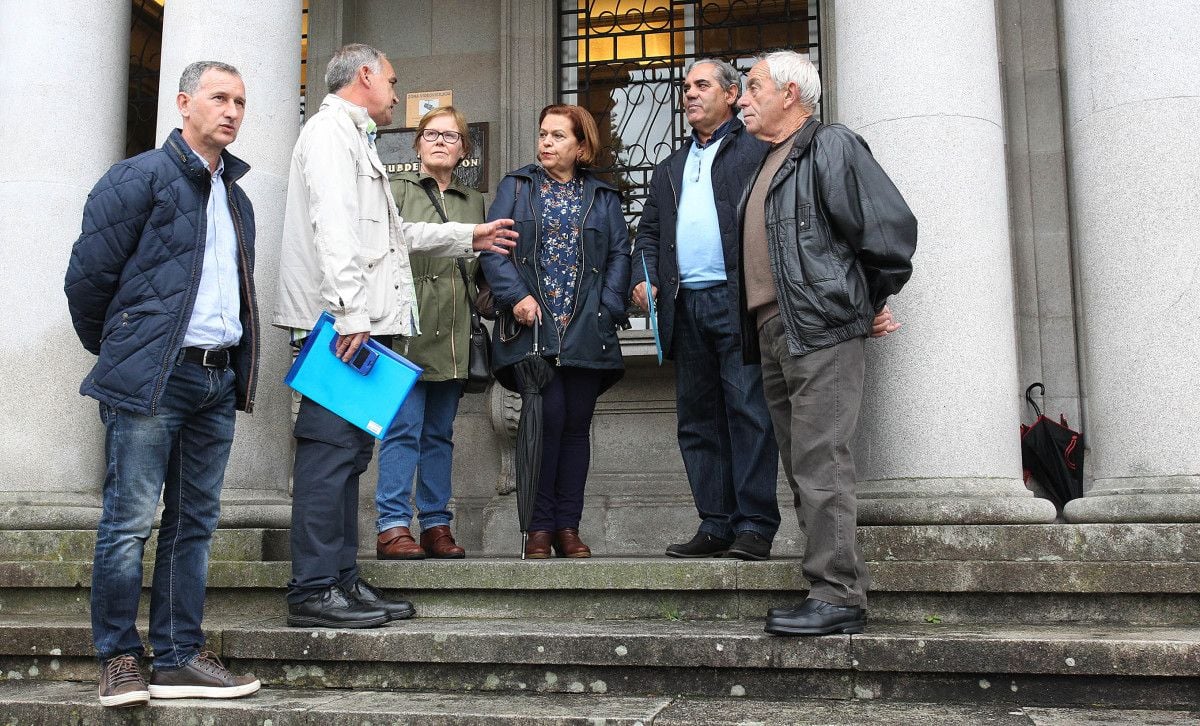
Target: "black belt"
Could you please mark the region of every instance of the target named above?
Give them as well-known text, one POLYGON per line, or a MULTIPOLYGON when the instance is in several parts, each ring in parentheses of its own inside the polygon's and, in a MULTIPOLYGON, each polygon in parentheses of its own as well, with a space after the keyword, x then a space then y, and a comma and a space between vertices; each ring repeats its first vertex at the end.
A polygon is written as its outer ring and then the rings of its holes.
POLYGON ((221 368, 228 368, 231 358, 229 349, 206 349, 195 347, 186 347, 181 350, 178 361, 198 364, 206 367, 221 368))

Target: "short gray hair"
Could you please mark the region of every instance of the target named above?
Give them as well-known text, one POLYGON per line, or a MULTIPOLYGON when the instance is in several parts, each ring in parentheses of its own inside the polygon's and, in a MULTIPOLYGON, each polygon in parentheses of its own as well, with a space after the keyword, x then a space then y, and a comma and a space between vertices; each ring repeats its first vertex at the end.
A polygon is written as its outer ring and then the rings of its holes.
POLYGON ((715 67, 717 80, 723 90, 733 87, 738 88, 734 101, 735 106, 742 89, 741 82, 742 74, 727 61, 716 58, 704 58, 693 61, 685 69, 685 76, 690 73, 697 65, 710 64, 715 67))
POLYGON ((197 61, 188 65, 181 74, 179 85, 179 92, 194 96, 199 89, 201 76, 208 70, 217 70, 240 78, 241 74, 235 67, 229 64, 217 61, 197 61))
POLYGON ((810 113, 814 112, 820 100, 822 91, 819 73, 807 55, 788 50, 782 50, 760 55, 759 60, 766 61, 770 76, 778 89, 782 89, 787 83, 796 83, 798 90, 800 104, 810 113))
POLYGON ((363 44, 349 44, 336 51, 328 63, 325 78, 329 93, 335 93, 353 82, 359 68, 366 66, 374 73, 379 73, 382 67, 381 60, 386 56, 376 48, 363 44))

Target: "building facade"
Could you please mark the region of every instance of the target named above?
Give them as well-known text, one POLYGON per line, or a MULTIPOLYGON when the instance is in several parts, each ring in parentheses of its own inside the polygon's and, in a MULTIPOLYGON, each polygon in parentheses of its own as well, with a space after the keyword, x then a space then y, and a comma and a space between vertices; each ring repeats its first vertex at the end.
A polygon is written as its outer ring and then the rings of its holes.
MULTIPOLYGON (((688 58, 720 54, 747 68, 755 50, 786 46, 808 51, 819 64, 826 91, 820 113, 864 136, 921 221, 913 279, 892 304, 905 329, 868 346, 868 378, 857 446, 862 524, 959 524, 1200 521, 1200 385, 1191 370, 1200 360, 1200 337, 1190 325, 1200 286, 1200 145, 1193 140, 1200 121, 1200 5, 1186 0, 946 0, 899 2, 892 0, 309 0, 168 0, 162 14, 156 140, 176 125, 175 88, 183 66, 202 57, 228 61, 243 71, 249 103, 239 139, 230 149, 253 167, 243 183, 256 208, 260 307, 272 310, 289 158, 305 107, 320 103, 323 69, 334 49, 348 42, 366 42, 387 52, 399 74, 398 95, 448 89, 471 121, 488 123, 486 188, 534 157, 538 111, 554 100, 582 103, 596 114, 608 143, 606 161, 635 223, 648 168, 687 132, 676 112, 677 84, 688 58), (1060 513, 1023 483, 1017 426, 1030 419, 1021 394, 1033 380, 1046 383, 1045 409, 1084 429, 1088 450, 1085 495, 1060 513)), ((0 238, 8 324, 0 335, 0 410, 7 440, 0 454, 0 529, 89 529, 99 517, 103 432, 94 403, 76 392, 92 361, 75 340, 62 295, 62 276, 89 188, 130 146, 130 62, 142 63, 129 0, 64 0, 51 6, 0 0, 0 238)), ((643 330, 624 339, 628 372, 597 408, 584 530, 600 553, 653 553, 694 531, 696 522, 675 439, 673 374, 657 364, 643 330)), ((510 454, 519 402, 499 389, 466 398, 456 424, 455 501, 457 539, 474 552, 518 553, 510 454)), ((285 333, 266 331, 257 411, 240 419, 224 495, 223 527, 287 527, 289 519, 290 395, 281 382, 290 359, 285 333)), ((776 553, 803 546, 793 517, 786 514, 776 553)), ((373 536, 372 486, 363 490, 363 533, 373 536)))

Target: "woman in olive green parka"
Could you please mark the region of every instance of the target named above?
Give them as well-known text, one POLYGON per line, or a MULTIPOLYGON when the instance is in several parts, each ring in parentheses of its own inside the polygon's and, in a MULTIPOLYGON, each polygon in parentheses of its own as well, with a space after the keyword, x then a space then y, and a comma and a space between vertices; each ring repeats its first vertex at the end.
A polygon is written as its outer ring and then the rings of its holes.
MULTIPOLYGON (((376 497, 378 520, 377 556, 381 559, 462 558, 465 551, 455 542, 449 526, 453 516, 450 510, 453 424, 467 374, 471 301, 476 291, 467 289, 455 258, 433 257, 414 252, 410 258, 421 334, 410 337, 406 356, 424 370, 385 437, 378 456, 380 469, 376 497), (419 545, 410 532, 413 517, 414 473, 416 506, 421 526, 419 545)), ((454 178, 452 171, 471 151, 467 122, 451 105, 430 111, 420 121, 414 143, 421 164, 419 174, 405 173, 391 177, 393 194, 402 219, 411 222, 483 222, 485 214, 483 195, 454 178)), ((473 257, 462 258, 468 279, 473 281, 477 262, 473 257)))

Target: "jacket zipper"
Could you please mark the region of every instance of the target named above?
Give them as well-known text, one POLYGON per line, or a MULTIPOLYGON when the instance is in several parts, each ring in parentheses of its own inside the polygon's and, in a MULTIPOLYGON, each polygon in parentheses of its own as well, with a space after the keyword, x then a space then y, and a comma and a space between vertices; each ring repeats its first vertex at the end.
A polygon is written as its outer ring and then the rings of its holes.
MULTIPOLYGON (((541 288, 540 279, 540 264, 539 260, 540 234, 539 218, 533 200, 534 195, 532 178, 525 177, 529 186, 529 206, 535 230, 533 260, 531 264, 535 274, 534 289, 540 304, 542 308, 548 311, 548 306, 545 302, 541 288)), ((561 334, 559 342, 559 353, 561 357, 561 334)))
MULTIPOLYGON (((668 179, 672 192, 675 204, 675 212, 676 222, 678 222, 679 200, 678 192, 676 189, 675 180, 671 173, 670 165, 668 163, 667 168, 668 179)), ((676 235, 675 249, 677 278, 681 276, 678 271, 680 267, 679 262, 679 248, 680 242, 676 235)), ((677 299, 682 284, 677 281, 672 296, 673 299, 677 299)), ((650 285, 650 281, 646 280, 647 285, 646 294, 651 295, 650 285)), ((662 282, 660 275, 660 283, 662 282)))
POLYGON ((250 363, 247 380, 245 413, 253 413, 256 379, 258 348, 256 310, 256 301, 254 295, 245 247, 245 239, 240 212, 233 189, 233 181, 227 183, 227 195, 235 224, 240 262, 241 282, 246 297, 249 326, 243 326, 243 335, 250 334, 250 363))
MULTIPOLYGON (((180 315, 162 363, 160 374, 151 396, 150 416, 156 415, 158 403, 167 378, 171 361, 178 357, 182 335, 193 308, 197 291, 197 266, 202 268, 203 258, 203 245, 200 245, 199 256, 195 256, 189 280, 188 297, 185 301, 184 310, 185 315, 180 315)), ((211 177, 209 177, 207 187, 203 187, 204 207, 200 220, 203 224, 197 224, 197 237, 194 245, 206 236, 207 220, 206 216, 208 202, 211 197, 211 177)), ((169 138, 167 143, 178 156, 183 166, 183 174, 187 175, 189 168, 187 155, 169 138)))

